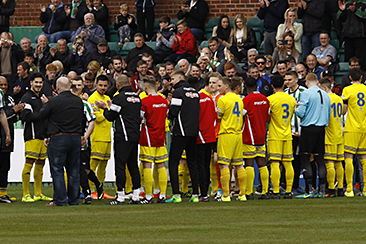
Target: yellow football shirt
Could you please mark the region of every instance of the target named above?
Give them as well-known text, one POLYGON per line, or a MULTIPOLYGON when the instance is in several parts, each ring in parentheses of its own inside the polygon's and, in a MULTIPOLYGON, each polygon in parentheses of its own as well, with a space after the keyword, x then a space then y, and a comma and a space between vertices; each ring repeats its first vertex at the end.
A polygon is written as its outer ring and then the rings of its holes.
POLYGON ((296 100, 291 96, 283 92, 276 92, 276 93, 268 97, 268 99, 270 102, 270 121, 268 131, 268 140, 292 140, 291 124, 291 120, 296 106, 296 100))
POLYGON ((348 86, 343 89, 342 96, 344 103, 348 105, 348 110, 344 132, 356 132, 365 133, 366 127, 365 121, 366 115, 366 86, 362 84, 353 84, 348 86))
POLYGON ((243 109, 244 105, 242 99, 234 93, 230 92, 219 98, 217 105, 218 118, 221 119, 219 134, 238 134, 242 133, 243 119, 243 109))
POLYGON ((91 141, 95 141, 110 142, 111 140, 111 131, 112 123, 105 119, 104 115, 103 114, 104 110, 100 109, 96 106, 95 105, 95 101, 102 101, 108 104, 106 101, 111 100, 109 96, 100 94, 96 91, 89 97, 88 101, 92 106, 95 116, 96 116, 95 125, 93 132, 91 135, 91 141))
POLYGON ((342 98, 337 95, 333 93, 329 94, 331 105, 331 112, 329 122, 327 128, 326 126, 325 144, 335 145, 343 143, 342 122, 343 101, 342 98))

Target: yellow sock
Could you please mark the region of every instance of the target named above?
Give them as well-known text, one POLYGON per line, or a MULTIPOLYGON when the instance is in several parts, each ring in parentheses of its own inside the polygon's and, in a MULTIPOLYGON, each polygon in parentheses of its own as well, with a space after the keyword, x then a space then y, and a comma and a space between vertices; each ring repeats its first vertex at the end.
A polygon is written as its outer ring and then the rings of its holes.
MULTIPOLYGON (((254 167, 248 166, 245 169, 245 170, 247 174, 246 192, 245 194, 248 195, 252 194, 253 192, 254 177, 255 177, 254 167)), ((238 178, 239 180, 239 176, 238 174, 238 178)), ((239 183, 240 185, 240 182, 239 183)))
POLYGON ((166 195, 167 185, 167 172, 165 167, 160 167, 162 168, 157 168, 159 181, 160 191, 160 195, 166 195))
POLYGON ((347 188, 347 192, 349 192, 353 191, 353 173, 354 175, 353 159, 351 158, 345 158, 345 170, 346 180, 347 188))
POLYGON ((66 188, 67 190, 68 184, 68 180, 67 173, 68 172, 64 171, 64 179, 66 188))
MULTIPOLYGON (((241 167, 236 170, 237 172, 237 177, 239 184, 239 188, 240 190, 239 195, 241 196, 246 194, 247 182, 248 182, 247 175, 247 169, 243 168, 245 167, 241 167)), ((253 176, 254 174, 254 168, 252 167, 248 167, 253 169, 253 176)))
POLYGON ((44 163, 45 162, 41 163, 36 162, 35 164, 34 171, 34 195, 40 196, 42 193, 42 187, 43 171, 44 163))
POLYGON ((125 192, 128 193, 132 192, 132 179, 129 171, 127 167, 126 168, 126 181, 125 188, 125 192))
POLYGON ((30 173, 32 169, 33 165, 34 164, 29 163, 25 163, 24 166, 22 173, 22 180, 23 196, 30 194, 30 173))
POLYGON ((262 187, 262 194, 264 194, 268 193, 269 177, 269 172, 267 166, 264 166, 259 168, 260 176, 262 187))
POLYGON ((107 162, 109 161, 106 160, 100 160, 97 171, 97 177, 101 184, 102 183, 103 183, 105 179, 106 171, 107 162))
POLYGON ((183 170, 182 185, 182 189, 181 191, 185 193, 188 192, 188 186, 190 179, 189 170, 187 164, 186 164, 182 166, 184 167, 183 168, 184 172, 183 170))
POLYGON ((334 163, 332 162, 327 162, 326 165, 326 171, 328 186, 328 188, 333 190, 334 188, 335 190, 335 184, 334 186, 335 180, 335 170, 334 163))
POLYGON ((293 168, 292 163, 291 161, 283 161, 283 163, 286 173, 285 171, 286 181, 286 193, 291 193, 292 191, 293 182, 294 178, 294 172, 293 168))
POLYGON ((7 195, 7 188, 0 188, 0 197, 3 197, 7 195))
POLYGON ((150 195, 151 197, 152 193, 152 189, 153 179, 152 172, 152 168, 143 168, 144 178, 144 186, 146 195, 150 195))
POLYGON ((360 159, 361 165, 362 163, 363 175, 363 181, 364 185, 363 190, 365 193, 366 189, 365 183, 366 181, 366 159, 360 159))
POLYGON ((338 184, 338 189, 343 189, 344 179, 344 170, 343 166, 341 162, 336 162, 335 165, 336 173, 336 177, 338 184))
POLYGON ((153 185, 154 185, 153 189, 160 189, 159 183, 159 179, 158 170, 156 166, 154 166, 153 171, 153 181, 154 179, 153 183, 154 181, 153 185))
POLYGON ((215 165, 213 158, 211 161, 210 168, 210 172, 211 186, 211 190, 216 192, 218 189, 218 179, 216 171, 216 163, 215 165))
MULTIPOLYGON (((96 172, 96 171, 99 165, 100 161, 100 160, 92 158, 90 160, 90 168, 95 174, 96 172)), ((91 181, 89 181, 89 184, 91 191, 95 191, 95 186, 93 182, 91 181)), ((98 179, 99 181, 99 178, 98 179)))
POLYGON ((222 187, 224 197, 226 197, 230 195, 230 172, 229 168, 224 167, 226 168, 220 168, 221 178, 220 176, 222 187))
POLYGON ((271 179, 273 187, 273 192, 275 193, 279 193, 280 177, 280 173, 279 162, 272 162, 271 165, 271 179))

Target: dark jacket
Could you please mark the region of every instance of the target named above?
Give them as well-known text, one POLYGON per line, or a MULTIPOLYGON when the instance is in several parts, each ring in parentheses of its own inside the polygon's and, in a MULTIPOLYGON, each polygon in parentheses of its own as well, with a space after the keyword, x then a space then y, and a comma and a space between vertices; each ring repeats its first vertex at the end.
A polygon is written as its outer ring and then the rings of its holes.
POLYGON ((100 25, 103 29, 104 30, 106 39, 108 39, 109 35, 109 14, 107 6, 103 4, 102 6, 101 6, 97 9, 94 7, 91 12, 92 13, 94 14, 96 24, 100 25))
POLYGON ((176 136, 198 136, 199 126, 199 114, 200 104, 199 106, 200 97, 197 91, 187 82, 183 80, 174 85, 174 91, 172 95, 172 99, 169 110, 168 118, 173 122, 173 128, 172 133, 176 136))
MULTIPOLYGON (((13 84, 13 80, 15 77, 17 73, 17 64, 22 61, 23 61, 23 54, 21 48, 17 45, 13 44, 10 48, 11 48, 11 60, 12 80, 9 80, 9 85, 12 86, 13 84)), ((1 54, 1 50, 6 47, 2 47, 4 48, 0 48, 0 56, 1 54)), ((1 66, 1 62, 0 64, 1 66)))
POLYGON ((92 54, 91 55, 89 61, 95 60, 99 62, 105 69, 108 69, 110 64, 111 64, 111 58, 118 54, 115 51, 111 50, 110 51, 109 47, 106 53, 102 53, 96 52, 92 54))
POLYGON ((13 15, 14 14, 16 3, 15 5, 15 0, 7 0, 7 1, 4 5, 3 1, 0 1, 0 31, 3 32, 9 32, 9 25, 10 27, 9 17, 13 15))
POLYGON ((109 109, 105 109, 103 114, 106 119, 111 122, 115 121, 114 122, 115 127, 114 132, 114 139, 115 143, 124 142, 133 142, 137 143, 139 141, 140 129, 140 117, 141 101, 137 93, 133 92, 131 88, 127 86, 120 89, 118 95, 114 96, 112 100, 112 104, 109 109))
POLYGON ((65 52, 62 53, 58 51, 56 51, 55 55, 53 57, 53 61, 57 60, 61 61, 61 64, 62 62, 64 68, 63 73, 66 74, 69 72, 70 68, 70 66, 68 62, 68 57, 70 52, 68 48, 67 48, 65 52))
POLYGON ((88 49, 86 49, 80 57, 78 53, 76 53, 70 52, 68 58, 68 62, 70 66, 70 70, 74 71, 79 75, 80 75, 87 70, 87 67, 89 59, 89 54, 88 49))
POLYGON ((20 119, 25 123, 24 128, 24 141, 32 140, 35 139, 39 139, 43 140, 45 137, 46 120, 40 120, 39 113, 43 105, 43 104, 39 96, 35 94, 32 90, 28 89, 22 98, 21 101, 25 103, 26 105, 24 109, 20 114, 20 119))
POLYGON ((5 145, 6 136, 5 132, 3 128, 0 123, 1 130, 0 135, 1 135, 0 142, 1 143, 0 147, 0 151, 3 152, 13 152, 14 146, 14 123, 18 121, 18 116, 12 108, 16 104, 14 100, 11 95, 8 93, 4 95, 4 99, 5 103, 4 111, 6 115, 8 123, 12 141, 12 143, 8 146, 5 145))
POLYGON ((288 7, 289 9, 288 0, 273 0, 268 7, 265 6, 260 8, 257 14, 257 17, 263 20, 264 20, 264 27, 267 32, 272 32, 277 31, 278 26, 283 23, 284 23, 284 14, 288 7))
POLYGON ((68 22, 68 18, 64 9, 64 5, 62 2, 57 8, 55 12, 53 13, 51 9, 47 7, 45 12, 41 12, 40 16, 40 20, 44 25, 43 29, 42 27, 43 32, 49 34, 53 34, 53 33, 65 30, 67 27, 68 22))
POLYGON ((135 32, 136 32, 137 28, 136 20, 134 16, 130 14, 127 14, 127 16, 124 16, 120 14, 117 16, 118 21, 114 23, 114 29, 117 30, 118 30, 118 28, 122 26, 127 25, 129 26, 131 30, 131 35, 129 36, 134 36, 135 32), (132 17, 133 20, 132 21, 129 25, 128 22, 128 18, 131 17, 132 17))
POLYGON ((348 38, 365 38, 366 36, 366 19, 365 17, 361 18, 362 15, 357 15, 356 12, 361 11, 362 11, 361 8, 365 14, 366 3, 361 3, 359 0, 356 4, 356 10, 357 11, 353 12, 352 11, 347 9, 349 5, 349 3, 346 4, 346 9, 343 11, 339 11, 339 15, 338 19, 341 25, 342 29, 341 33, 343 37, 348 38))
POLYGON ((136 47, 130 50, 126 58, 127 66, 127 70, 130 72, 135 72, 137 62, 141 59, 141 55, 144 53, 148 53, 152 55, 154 55, 154 50, 145 44, 140 48, 138 48, 136 47))
POLYGON ((301 17, 303 26, 303 31, 304 35, 312 35, 319 32, 323 31, 323 25, 322 20, 324 16, 325 12, 325 1, 323 0, 313 0, 307 3, 307 9, 299 8, 298 13, 300 19, 301 17))
POLYGON ((186 13, 181 10, 178 12, 177 17, 179 19, 185 19, 189 28, 196 28, 200 29, 204 31, 205 27, 206 18, 207 18, 209 12, 209 8, 207 2, 203 0, 198 0, 194 7, 190 9, 190 11, 186 13))
MULTIPOLYGON (((77 8, 77 12, 75 16, 75 18, 71 18, 71 13, 68 17, 68 29, 72 30, 76 30, 79 27, 83 25, 84 25, 84 15, 89 12, 89 8, 88 10, 86 3, 83 0, 77 8)), ((71 4, 68 4, 69 7, 72 8, 71 4)))
POLYGON ((53 58, 49 50, 50 50, 50 46, 48 44, 40 55, 34 54, 36 59, 37 59, 37 65, 40 72, 44 74, 46 71, 46 65, 52 62, 53 58))
POLYGON ((158 42, 158 39, 157 42, 157 46, 155 51, 167 53, 171 53, 172 51, 172 47, 167 45, 166 44, 173 40, 172 36, 173 37, 175 33, 175 25, 173 24, 171 24, 159 32, 162 36, 162 40, 158 42))
POLYGON ((145 12, 147 10, 151 10, 155 5, 155 1, 153 0, 136 0, 136 5, 137 11, 141 12, 145 12))

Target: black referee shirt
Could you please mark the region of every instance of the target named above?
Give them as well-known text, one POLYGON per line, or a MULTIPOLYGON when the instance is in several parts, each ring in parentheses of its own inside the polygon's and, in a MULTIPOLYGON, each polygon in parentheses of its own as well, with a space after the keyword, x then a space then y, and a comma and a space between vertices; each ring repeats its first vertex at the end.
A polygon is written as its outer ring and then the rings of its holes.
POLYGON ((48 137, 58 133, 77 133, 82 135, 82 123, 84 114, 83 113, 83 104, 82 99, 74 95, 69 91, 64 91, 57 96, 50 99, 42 108, 40 112, 41 119, 47 119, 47 135, 48 137))

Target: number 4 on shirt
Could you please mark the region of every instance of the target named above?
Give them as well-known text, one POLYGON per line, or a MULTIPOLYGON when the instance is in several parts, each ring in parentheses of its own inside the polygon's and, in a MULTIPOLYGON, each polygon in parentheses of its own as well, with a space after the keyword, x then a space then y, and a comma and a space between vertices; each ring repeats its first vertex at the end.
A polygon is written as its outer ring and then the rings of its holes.
POLYGON ((239 107, 239 103, 237 102, 235 102, 235 103, 232 113, 233 111, 233 114, 237 115, 238 118, 241 114, 239 107))

